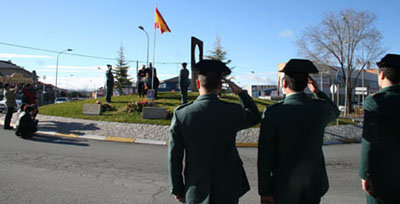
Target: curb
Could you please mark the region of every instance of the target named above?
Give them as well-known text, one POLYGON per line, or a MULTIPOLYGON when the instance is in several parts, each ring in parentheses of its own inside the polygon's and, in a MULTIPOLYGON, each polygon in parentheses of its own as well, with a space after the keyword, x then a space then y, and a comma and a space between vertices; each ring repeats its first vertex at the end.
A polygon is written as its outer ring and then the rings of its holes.
MULTIPOLYGON (((103 141, 117 142, 128 143, 145 144, 154 145, 158 145, 167 146, 168 144, 168 140, 166 141, 155 140, 143 139, 138 139, 119 137, 108 136, 88 135, 83 135, 69 134, 61 133, 50 131, 40 131, 40 130, 35 133, 49 136, 60 137, 70 138, 81 139, 85 139, 103 141)), ((238 147, 258 147, 258 143, 236 143, 237 148, 238 147)), ((0 118, 0 124, 4 126, 4 120, 0 118)), ((11 125, 15 126, 15 124, 11 122, 11 125)))

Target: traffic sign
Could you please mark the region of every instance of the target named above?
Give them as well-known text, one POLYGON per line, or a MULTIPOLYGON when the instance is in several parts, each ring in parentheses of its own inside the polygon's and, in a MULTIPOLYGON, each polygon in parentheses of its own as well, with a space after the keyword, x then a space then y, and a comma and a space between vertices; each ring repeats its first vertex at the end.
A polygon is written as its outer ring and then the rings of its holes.
POLYGON ((337 86, 333 84, 333 85, 330 86, 330 92, 332 93, 336 93, 337 91, 337 86))
POLYGON ((368 87, 356 87, 355 89, 356 93, 357 91, 362 92, 367 92, 368 91, 368 87))
POLYGON ((368 91, 356 91, 355 94, 358 95, 368 95, 368 91))

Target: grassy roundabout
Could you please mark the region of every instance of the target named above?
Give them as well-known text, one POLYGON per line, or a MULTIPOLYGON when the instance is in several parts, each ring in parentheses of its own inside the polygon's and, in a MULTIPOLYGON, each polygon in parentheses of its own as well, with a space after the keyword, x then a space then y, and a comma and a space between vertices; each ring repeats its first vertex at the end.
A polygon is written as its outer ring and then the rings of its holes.
MULTIPOLYGON (((105 102, 104 98, 98 99, 90 99, 79 101, 73 101, 64 103, 47 105, 39 108, 40 114, 52 116, 57 116, 80 119, 86 119, 102 121, 117 122, 151 124, 170 125, 171 119, 157 120, 142 119, 142 113, 134 111, 129 113, 126 110, 128 103, 132 102, 132 100, 137 101, 145 100, 135 95, 127 95, 123 96, 113 97, 111 105, 114 110, 103 112, 100 116, 83 115, 83 108, 84 104, 93 104, 99 99, 103 104, 105 102)), ((180 93, 160 92, 156 101, 156 106, 166 108, 172 112, 176 107, 180 105, 180 93)), ((274 103, 273 101, 254 99, 261 113, 265 107, 274 103)), ((223 95, 222 100, 230 102, 239 103, 238 97, 231 95, 223 95)), ((198 93, 189 93, 189 102, 197 99, 198 93)), ((352 124, 351 120, 345 119, 339 119, 339 124, 352 124)), ((329 125, 336 125, 336 122, 333 122, 329 125)))

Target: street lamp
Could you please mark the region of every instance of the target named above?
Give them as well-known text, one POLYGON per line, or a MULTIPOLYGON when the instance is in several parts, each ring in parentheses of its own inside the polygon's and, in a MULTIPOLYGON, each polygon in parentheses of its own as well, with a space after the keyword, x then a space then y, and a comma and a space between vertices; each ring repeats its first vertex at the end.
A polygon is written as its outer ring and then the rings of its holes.
POLYGON ((58 75, 58 69, 59 59, 60 55, 68 51, 68 52, 70 51, 74 51, 71 49, 65 49, 67 50, 63 50, 59 52, 57 56, 56 71, 56 77, 55 86, 57 89, 58 75))
POLYGON ((147 59, 146 64, 147 62, 147 68, 149 65, 149 36, 147 32, 144 28, 143 26, 139 26, 138 28, 143 31, 144 31, 147 37, 147 59))

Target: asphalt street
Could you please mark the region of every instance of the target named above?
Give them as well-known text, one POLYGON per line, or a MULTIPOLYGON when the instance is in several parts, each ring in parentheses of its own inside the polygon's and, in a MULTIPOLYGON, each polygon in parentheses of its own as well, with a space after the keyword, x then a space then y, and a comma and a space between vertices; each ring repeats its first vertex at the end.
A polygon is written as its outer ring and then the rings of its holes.
MULTIPOLYGON (((63 138, 50 137, 42 135, 37 136, 30 140, 20 139, 14 135, 14 131, 0 129, 0 203, 136 203, 140 204, 151 203, 176 203, 173 198, 169 195, 167 169, 167 146, 146 145, 63 138)), ((364 203, 364 196, 361 190, 360 183, 357 173, 360 148, 359 143, 349 145, 332 145, 324 147, 330 182, 330 189, 323 199, 322 203, 336 204, 364 203)), ((259 203, 259 198, 257 194, 257 177, 256 170, 257 148, 239 148, 252 189, 240 201, 240 203, 259 203)))

